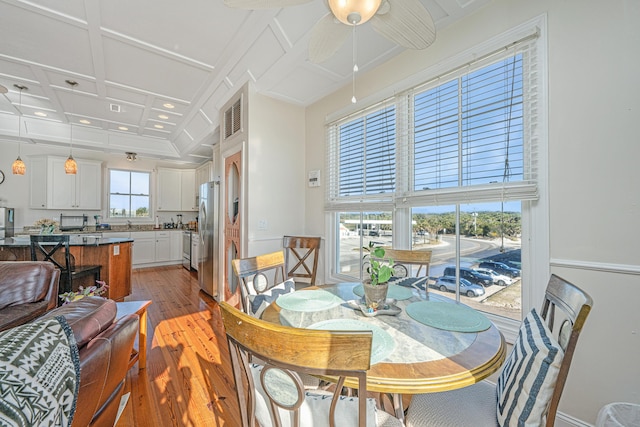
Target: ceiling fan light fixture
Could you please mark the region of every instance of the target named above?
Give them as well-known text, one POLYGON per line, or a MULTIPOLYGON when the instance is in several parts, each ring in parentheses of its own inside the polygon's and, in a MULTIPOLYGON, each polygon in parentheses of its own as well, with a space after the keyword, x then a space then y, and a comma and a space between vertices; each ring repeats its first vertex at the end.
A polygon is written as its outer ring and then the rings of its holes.
POLYGON ((375 14, 380 6, 382 0, 328 0, 329 7, 336 18, 341 22, 348 25, 359 25, 364 23, 371 19, 375 14))

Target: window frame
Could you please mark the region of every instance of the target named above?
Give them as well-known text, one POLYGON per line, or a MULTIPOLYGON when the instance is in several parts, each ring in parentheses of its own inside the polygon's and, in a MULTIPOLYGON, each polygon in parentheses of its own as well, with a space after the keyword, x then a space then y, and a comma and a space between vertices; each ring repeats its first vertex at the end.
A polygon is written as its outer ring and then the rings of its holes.
MULTIPOLYGON (((535 137, 538 160, 536 166, 536 174, 537 198, 522 198, 522 267, 523 271, 522 304, 523 315, 532 308, 537 306, 542 299, 550 273, 549 259, 548 186, 547 177, 548 169, 547 88, 547 56, 546 15, 542 15, 453 57, 445 63, 435 66, 399 83, 395 88, 394 93, 398 93, 398 86, 408 89, 433 82, 450 70, 461 69, 477 58, 490 55, 497 50, 507 48, 521 39, 535 34, 537 38, 535 42, 536 56, 538 98, 536 105, 537 128, 535 137)), ((361 198, 350 203, 337 203, 329 197, 332 189, 328 188, 325 210, 328 241, 326 276, 332 281, 343 281, 348 278, 339 274, 336 268, 339 263, 337 259, 339 240, 339 226, 337 219, 340 212, 383 210, 392 207, 394 227, 393 246, 397 248, 410 248, 411 205, 397 202, 403 200, 398 196, 394 203, 389 200, 374 200, 361 198)), ((370 103, 370 108, 357 112, 354 107, 329 115, 327 119, 327 141, 330 142, 331 132, 330 125, 341 119, 345 121, 388 102, 390 94, 378 93, 362 101, 370 103)), ((516 335, 519 322, 497 316, 489 315, 503 331, 508 340, 516 335)), ((511 190, 515 193, 531 191, 528 181, 523 185, 511 184, 504 190, 511 190)), ((331 144, 328 143, 328 167, 331 167, 331 144)), ((327 187, 332 185, 330 172, 327 172, 327 187)), ((518 195, 514 194, 513 199, 520 199, 518 195)))
MULTIPOLYGON (((107 213, 106 217, 111 221, 119 222, 120 221, 152 221, 154 214, 152 203, 153 196, 152 192, 153 186, 153 175, 151 171, 145 170, 126 169, 114 167, 114 168, 107 168, 107 180, 108 184, 107 195, 107 213), (111 216, 111 175, 112 171, 124 172, 129 173, 129 181, 131 184, 131 174, 134 173, 145 174, 148 176, 149 192, 146 196, 148 197, 149 201, 149 217, 142 217, 132 216, 128 217, 120 216, 111 216)), ((120 194, 128 196, 130 201, 135 194, 127 193, 129 194, 120 194)))

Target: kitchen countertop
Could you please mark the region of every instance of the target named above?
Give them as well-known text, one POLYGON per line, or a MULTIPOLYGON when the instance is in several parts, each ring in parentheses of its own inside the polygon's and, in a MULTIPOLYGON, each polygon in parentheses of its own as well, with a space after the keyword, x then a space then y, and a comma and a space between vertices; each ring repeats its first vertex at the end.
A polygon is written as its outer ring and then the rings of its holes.
MULTIPOLYGON (((128 242, 132 242, 135 240, 131 238, 120 238, 98 237, 92 237, 70 236, 70 246, 93 246, 108 245, 128 242)), ((23 247, 30 246, 30 242, 29 238, 19 238, 9 237, 11 238, 0 239, 0 247, 23 247)))
MULTIPOLYGON (((54 234, 92 234, 103 233, 105 234, 119 232, 128 232, 151 231, 197 231, 194 229, 190 229, 185 227, 181 228, 160 228, 156 229, 153 224, 141 224, 137 225, 133 225, 129 227, 126 225, 111 225, 110 229, 98 229, 94 226, 88 226, 81 230, 76 230, 62 231, 56 230, 54 234)), ((40 228, 38 227, 26 226, 22 232, 16 231, 16 234, 28 235, 31 234, 40 234, 40 228)))

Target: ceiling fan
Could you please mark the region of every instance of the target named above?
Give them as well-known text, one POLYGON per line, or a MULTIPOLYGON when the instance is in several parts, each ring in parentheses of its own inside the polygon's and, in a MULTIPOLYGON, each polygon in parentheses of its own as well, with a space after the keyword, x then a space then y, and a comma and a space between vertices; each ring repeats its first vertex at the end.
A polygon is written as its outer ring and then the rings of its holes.
MULTIPOLYGON (((319 20, 312 29, 309 45, 309 59, 315 63, 323 62, 336 53, 356 26, 370 21, 374 29, 381 35, 393 42, 403 47, 413 49, 425 49, 435 41, 435 27, 432 17, 419 0, 326 0, 329 7, 330 12, 319 20)), ((253 9, 278 8, 303 4, 314 0, 224 0, 226 6, 236 8, 253 9)))

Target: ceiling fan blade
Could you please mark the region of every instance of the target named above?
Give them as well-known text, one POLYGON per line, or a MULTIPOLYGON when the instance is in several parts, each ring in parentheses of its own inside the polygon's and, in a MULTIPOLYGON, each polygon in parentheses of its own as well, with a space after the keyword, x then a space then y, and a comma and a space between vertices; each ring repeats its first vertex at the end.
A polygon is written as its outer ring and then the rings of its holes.
POLYGON ((311 35, 309 43, 309 58, 311 62, 320 63, 326 60, 336 53, 339 48, 343 45, 352 30, 352 28, 342 23, 335 18, 332 13, 328 13, 315 24, 311 31, 311 35))
POLYGON ((308 3, 313 0, 224 0, 224 4, 229 7, 235 8, 246 9, 259 9, 278 8, 297 5, 308 3))
POLYGON ((417 49, 425 49, 435 41, 436 35, 435 25, 430 14, 424 7, 419 0, 384 0, 377 14, 372 17, 371 22, 375 30, 381 35, 397 44, 406 48, 417 49))

